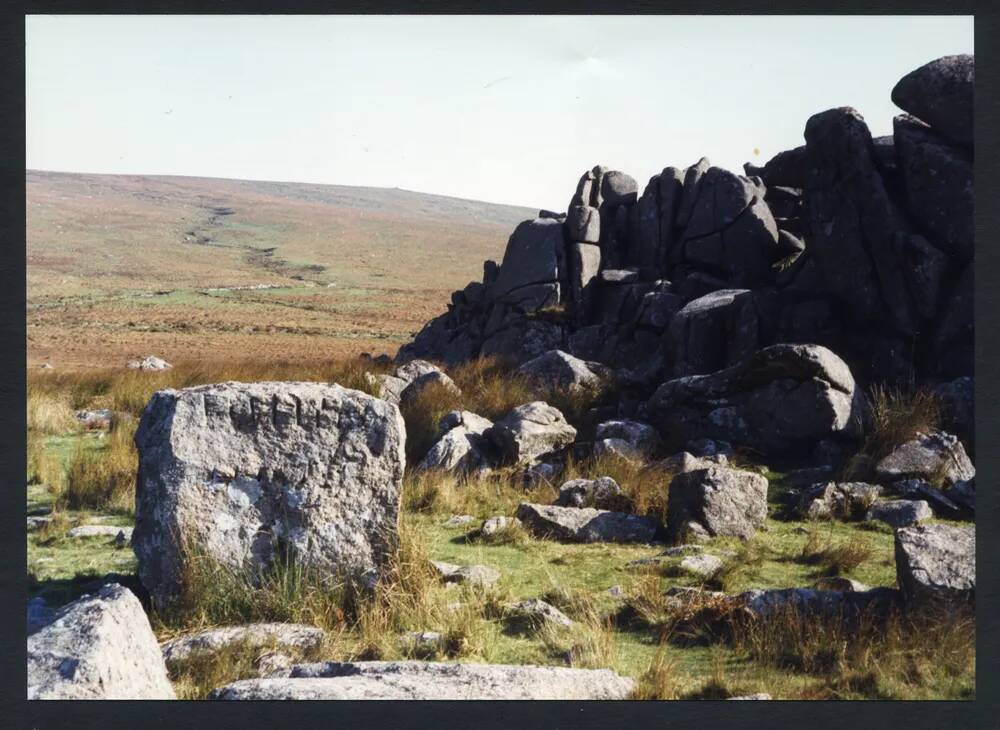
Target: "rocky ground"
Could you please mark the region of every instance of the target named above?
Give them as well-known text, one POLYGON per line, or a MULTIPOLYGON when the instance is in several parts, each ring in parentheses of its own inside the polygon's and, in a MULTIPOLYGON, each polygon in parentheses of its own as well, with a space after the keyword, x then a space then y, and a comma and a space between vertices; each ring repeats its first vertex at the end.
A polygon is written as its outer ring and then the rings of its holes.
POLYGON ((501 265, 487 260, 482 279, 453 294, 451 306, 396 354, 310 364, 241 361, 173 365, 153 356, 91 373, 35 372, 29 386, 29 696, 248 699, 585 699, 766 698, 969 699, 975 694, 975 459, 971 297, 971 57, 948 57, 916 70, 893 89, 893 100, 915 117, 900 117, 893 138, 873 141, 854 109, 818 113, 806 124, 806 144, 741 177, 702 162, 655 177, 642 196, 629 176, 599 167, 583 176, 566 215, 543 211, 512 233, 501 265))

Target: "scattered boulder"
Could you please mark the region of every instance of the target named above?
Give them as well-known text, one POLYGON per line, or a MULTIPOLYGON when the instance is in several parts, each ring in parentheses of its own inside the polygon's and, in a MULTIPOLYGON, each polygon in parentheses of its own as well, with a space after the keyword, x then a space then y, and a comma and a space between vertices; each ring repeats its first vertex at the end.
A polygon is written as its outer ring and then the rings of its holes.
POLYGON ((574 391, 597 388, 609 375, 609 369, 601 363, 584 361, 560 350, 551 350, 521 365, 516 371, 521 375, 552 388, 574 391))
POLYGON ((765 619, 779 611, 793 610, 801 614, 816 614, 834 617, 855 618, 872 611, 883 613, 898 603, 900 597, 898 590, 887 588, 875 588, 864 591, 847 591, 819 590, 807 588, 783 588, 779 589, 754 589, 738 595, 735 600, 743 606, 755 617, 765 619))
POLYGON ((379 398, 395 405, 399 404, 401 394, 409 384, 409 382, 401 378, 386 374, 379 374, 365 373, 365 379, 371 385, 375 395, 379 398))
POLYGON ((904 600, 911 608, 936 603, 974 603, 976 572, 975 550, 976 546, 975 528, 936 524, 903 528, 895 531, 895 555, 897 578, 904 600))
POLYGON ((67 533, 67 537, 74 538, 107 537, 118 540, 120 535, 123 542, 127 542, 131 539, 133 532, 133 527, 122 527, 107 525, 82 525, 70 529, 67 533))
POLYGON ((573 442, 576 437, 576 429, 569 425, 562 413, 557 409, 542 401, 535 401, 517 407, 483 433, 500 451, 503 461, 516 464, 529 465, 537 461, 543 456, 566 446, 573 442))
POLYGON ((895 528, 908 527, 916 524, 921 521, 932 518, 934 514, 925 500, 893 500, 877 502, 872 505, 866 516, 866 521, 881 521, 895 528))
POLYGON ((451 528, 463 527, 475 521, 475 517, 471 515, 452 515, 442 525, 446 527, 451 528))
POLYGON ((431 561, 432 565, 442 578, 445 583, 464 583, 484 587, 492 585, 500 579, 501 573, 496 569, 481 565, 461 566, 439 561, 431 561))
POLYGON ((512 665, 403 661, 389 662, 328 663, 293 666, 284 678, 242 680, 214 690, 210 698, 223 700, 332 699, 361 700, 526 700, 533 699, 600 700, 627 699, 634 688, 634 681, 606 669, 595 670, 512 665))
POLYGON ((764 522, 767 515, 767 479, 758 474, 726 467, 714 466, 676 475, 669 485, 667 515, 667 532, 676 538, 695 525, 694 532, 702 531, 711 536, 735 536, 748 540, 764 522))
POLYGON ((781 344, 765 348, 735 366, 707 375, 688 376, 667 381, 658 388, 646 405, 652 420, 668 445, 685 443, 695 436, 717 439, 752 448, 766 454, 812 449, 818 441, 835 436, 849 438, 859 436, 861 399, 853 378, 845 363, 831 351, 821 346, 781 344))
POLYGON ((612 510, 621 509, 627 502, 618 483, 610 477, 605 476, 594 479, 576 479, 565 482, 560 488, 559 494, 554 504, 561 507, 583 508, 588 507, 604 510, 612 510))
POLYGON ((601 422, 596 428, 595 435, 596 440, 615 439, 622 440, 635 450, 644 456, 648 457, 652 455, 659 449, 661 442, 659 435, 652 426, 637 421, 624 419, 601 422))
POLYGON ((584 507, 580 508, 521 503, 516 514, 528 530, 537 536, 572 542, 589 542, 644 543, 653 542, 661 527, 655 518, 584 507))
POLYGON ((881 494, 882 490, 881 486, 858 482, 827 482, 818 484, 806 490, 800 498, 797 510, 799 515, 805 519, 861 519, 881 494))
POLYGON ((26 524, 27 532, 33 532, 41 529, 53 521, 51 516, 36 516, 28 516, 26 519, 26 524))
POLYGON ((673 455, 659 462, 659 466, 665 470, 675 475, 686 473, 697 470, 709 468, 713 466, 724 466, 728 465, 728 461, 725 456, 720 455, 702 458, 696 457, 690 453, 685 451, 673 455))
POLYGON ((413 382, 422 376, 434 373, 444 373, 441 369, 433 363, 422 359, 414 359, 407 362, 396 369, 394 376, 397 379, 409 384, 413 382))
POLYGON ((432 653, 436 651, 441 647, 443 638, 441 633, 436 631, 413 631, 403 634, 400 638, 400 643, 404 649, 415 654, 421 654, 432 653))
POLYGON ((441 388, 455 395, 461 395, 461 391, 451 378, 442 371, 438 370, 433 372, 429 372, 419 376, 409 383, 400 394, 399 403, 405 405, 414 401, 428 388, 441 388))
POLYGON ((86 430, 105 430, 110 429, 113 415, 111 409, 97 409, 95 410, 78 410, 74 412, 74 417, 86 430))
POLYGON ((575 623, 560 610, 540 599, 532 598, 515 603, 508 608, 505 614, 508 624, 517 629, 535 631, 545 626, 554 626, 564 628, 572 627, 575 623))
POLYGON ((104 586, 96 595, 86 595, 61 609, 50 623, 29 636, 27 643, 28 665, 27 698, 31 699, 175 699, 175 693, 168 679, 165 665, 149 622, 138 598, 119 584, 104 586))
POLYGON ((763 692, 753 694, 729 697, 725 699, 729 701, 768 701, 772 700, 772 696, 769 693, 763 692))
POLYGON ((687 556, 683 558, 680 563, 680 569, 699 578, 709 578, 716 574, 723 566, 723 561, 716 556, 705 553, 687 556))
POLYGON ((925 500, 935 513, 951 517, 958 516, 964 508, 924 480, 912 479, 894 483, 891 488, 901 496, 913 500, 925 500))
POLYGON ((521 524, 517 518, 512 518, 502 515, 498 515, 487 519, 483 523, 480 529, 479 533, 481 537, 490 537, 513 527, 521 524))
POLYGON ((135 438, 139 454, 135 529, 132 540, 141 580, 158 604, 175 594, 192 543, 208 558, 232 569, 265 569, 281 553, 334 576, 343 572, 376 572, 395 548, 402 476, 405 462, 405 425, 397 407, 359 391, 331 384, 262 382, 221 384, 156 392, 144 410, 135 438))
POLYGON ((492 448, 483 433, 494 424, 486 419, 468 411, 451 411, 442 418, 439 424, 439 438, 417 466, 416 470, 429 470, 434 469, 453 472, 466 473, 487 470, 493 460, 492 448))
POLYGON ((162 644, 161 651, 165 662, 182 662, 197 656, 217 653, 229 647, 239 646, 259 650, 275 647, 284 650, 292 650, 303 653, 313 652, 320 648, 325 635, 323 630, 307 625, 283 623, 256 623, 238 626, 217 627, 178 637, 162 644))
POLYGON ((815 589, 823 591, 852 592, 865 592, 871 590, 870 587, 853 579, 836 576, 821 577, 815 584, 815 589))
POLYGON ((125 366, 130 369, 136 369, 146 371, 154 371, 170 369, 173 367, 171 364, 155 356, 150 355, 142 359, 129 361, 125 366))
POLYGON ((974 141, 974 56, 966 54, 941 57, 926 64, 909 73, 897 82, 891 93, 892 101, 898 106, 928 124, 940 133, 961 144, 972 145, 974 141))
POLYGON ((957 437, 944 432, 932 430, 900 445, 875 465, 875 475, 880 481, 891 482, 906 479, 922 479, 931 483, 938 482, 949 485, 959 481, 970 479, 975 476, 975 469, 957 437))

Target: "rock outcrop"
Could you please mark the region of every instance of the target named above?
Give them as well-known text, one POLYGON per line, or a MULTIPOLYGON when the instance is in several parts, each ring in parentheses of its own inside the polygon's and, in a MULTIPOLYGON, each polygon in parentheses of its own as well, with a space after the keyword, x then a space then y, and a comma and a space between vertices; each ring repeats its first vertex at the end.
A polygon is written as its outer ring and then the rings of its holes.
POLYGON ((405 426, 396 406, 363 393, 333 385, 265 382, 220 384, 156 392, 143 413, 135 439, 139 454, 135 529, 132 540, 141 580, 156 602, 162 603, 177 592, 186 561, 195 552, 233 570, 260 571, 282 556, 329 574, 377 571, 396 545, 400 491, 404 465, 405 426))
POLYGON ((449 310, 431 322, 397 354, 400 362, 424 356, 452 363, 483 355, 500 355, 520 363, 556 348, 587 361, 598 361, 651 382, 726 369, 769 344, 824 345, 843 359, 862 383, 972 375, 973 135, 974 57, 953 55, 930 62, 901 79, 890 96, 908 115, 897 116, 891 136, 873 138, 862 115, 848 106, 815 113, 805 124, 803 145, 779 153, 761 167, 745 164, 743 176, 714 166, 705 157, 686 168, 666 167, 643 187, 625 173, 597 166, 582 175, 564 217, 547 215, 520 224, 511 236, 501 265, 486 261, 483 278, 454 293, 449 310))
POLYGON ((518 506, 516 516, 528 530, 539 537, 574 542, 648 543, 653 541, 660 531, 660 523, 654 518, 586 507, 568 507, 523 503, 518 506))

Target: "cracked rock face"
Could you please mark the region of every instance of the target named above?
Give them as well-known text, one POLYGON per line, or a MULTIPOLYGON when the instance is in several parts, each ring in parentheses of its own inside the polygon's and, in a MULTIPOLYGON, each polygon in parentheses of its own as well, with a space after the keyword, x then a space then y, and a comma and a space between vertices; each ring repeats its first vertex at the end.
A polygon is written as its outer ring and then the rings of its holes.
POLYGON ((176 593, 187 555, 196 552, 233 569, 263 570, 284 552, 293 560, 330 574, 377 571, 396 544, 401 483, 404 469, 405 424, 396 406, 358 391, 316 383, 229 383, 157 392, 144 410, 135 439, 139 454, 136 505, 136 524, 132 540, 141 579, 157 604, 176 593))
POLYGON ((711 536, 734 536, 749 540, 766 519, 768 480, 762 476, 751 472, 724 467, 713 466, 678 475, 671 481, 668 494, 667 523, 668 533, 678 536, 693 523, 711 536))
POLYGON ((895 534, 895 552, 897 579, 905 602, 912 606, 943 602, 974 602, 976 576, 975 551, 976 540, 974 527, 961 527, 939 524, 898 529, 895 534))
POLYGON ((28 637, 28 699, 175 699, 175 693, 168 679, 165 665, 145 612, 136 596, 119 584, 103 586, 95 595, 86 595, 61 609, 50 623, 28 637))
POLYGON ((534 464, 540 457, 569 445, 576 437, 576 429, 570 425, 559 410, 541 401, 535 401, 517 407, 483 433, 500 451, 505 462, 522 465, 534 464))
POLYGON ((852 376, 845 363, 830 350, 816 345, 782 345, 764 348, 736 365, 710 374, 682 377, 667 381, 658 388, 647 404, 652 422, 657 425, 668 447, 684 444, 691 439, 705 437, 751 447, 766 453, 775 453, 813 446, 823 439, 840 435, 854 436, 860 426, 860 399, 852 376))

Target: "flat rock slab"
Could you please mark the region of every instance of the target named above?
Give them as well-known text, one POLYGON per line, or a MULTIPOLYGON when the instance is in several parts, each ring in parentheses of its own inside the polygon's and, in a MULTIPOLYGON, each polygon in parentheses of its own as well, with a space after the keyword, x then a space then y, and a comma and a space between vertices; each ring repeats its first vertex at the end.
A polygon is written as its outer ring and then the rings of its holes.
POLYGON ((67 532, 67 537, 74 538, 105 537, 116 538, 121 534, 125 535, 123 540, 127 541, 131 539, 133 531, 133 527, 122 527, 106 525, 82 525, 73 528, 67 532))
POLYGON ((168 679, 165 665, 147 617, 135 595, 119 584, 103 586, 95 595, 86 595, 59 611, 52 622, 29 637, 27 642, 28 662, 27 699, 175 699, 175 693, 168 679))
POLYGON ((896 528, 911 526, 933 517, 933 513, 928 503, 923 500, 891 500, 893 501, 877 502, 868 510, 866 521, 880 521, 896 528))
POLYGON ((976 563, 975 559, 976 539, 974 526, 962 527, 940 524, 902 528, 895 532, 895 554, 897 579, 905 601, 910 605, 938 602, 974 602, 976 578, 976 563))
POLYGON ((602 542, 631 543, 636 542, 645 543, 652 542, 660 529, 660 523, 654 518, 591 508, 578 508, 522 503, 518 506, 517 515, 527 529, 538 536, 583 543, 602 542))
POLYGON ((560 610, 546 602, 536 598, 533 598, 518 602, 510 606, 507 613, 509 623, 519 628, 536 630, 548 625, 568 628, 573 626, 574 622, 560 610))
POLYGON ((709 578, 720 570, 723 565, 723 561, 719 558, 715 556, 706 554, 688 556, 683 558, 680 563, 681 570, 698 577, 705 578, 709 578))
POLYGON ((634 688, 634 681, 606 669, 593 670, 549 667, 400 661, 388 662, 327 663, 293 667, 288 677, 238 681, 215 690, 209 697, 224 700, 305 700, 315 699, 368 700, 600 700, 627 699, 634 688))
POLYGON ((940 478, 948 485, 975 477, 975 469, 960 441, 953 435, 938 431, 932 431, 921 435, 899 446, 877 464, 875 468, 876 477, 883 481, 890 482, 906 479, 921 479, 929 481, 940 478))
POLYGON ((164 643, 161 647, 164 660, 168 662, 184 661, 194 656, 216 653, 229 647, 241 646, 257 650, 272 648, 286 650, 293 649, 303 652, 316 651, 321 645, 326 633, 322 630, 308 625, 280 623, 258 623, 241 626, 219 627, 176 638, 164 643))
POLYGON ((176 594, 186 559, 178 536, 183 536, 205 557, 234 570, 266 570, 279 555, 287 554, 292 561, 335 579, 340 573, 377 573, 397 544, 401 484, 405 460, 405 426, 397 406, 364 393, 332 384, 297 382, 227 383, 156 392, 143 413, 135 438, 139 454, 136 519, 133 541, 141 580, 158 605, 176 594))
POLYGON ((500 571, 483 565, 461 566, 439 561, 431 561, 432 565, 438 571, 445 583, 467 583, 482 586, 489 586, 497 582, 501 576, 500 571))

